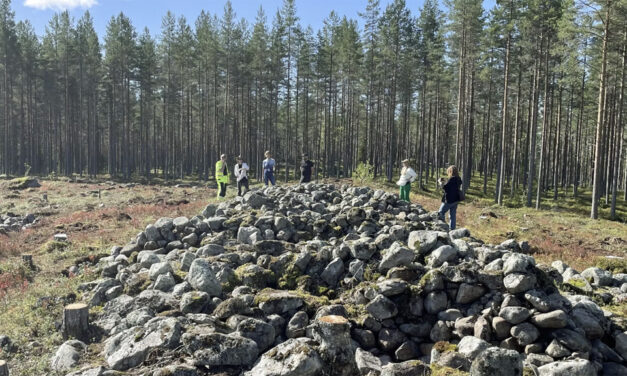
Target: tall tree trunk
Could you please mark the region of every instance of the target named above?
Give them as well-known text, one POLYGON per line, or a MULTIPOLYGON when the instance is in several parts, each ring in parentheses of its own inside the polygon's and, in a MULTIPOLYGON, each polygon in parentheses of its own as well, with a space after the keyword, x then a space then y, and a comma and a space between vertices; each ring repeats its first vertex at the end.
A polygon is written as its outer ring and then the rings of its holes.
POLYGON ((497 201, 499 205, 503 205, 503 182, 505 178, 505 164, 506 142, 507 116, 508 107, 509 81, 509 70, 510 48, 511 38, 508 32, 506 44, 506 51, 504 67, 504 82, 503 97, 502 120, 502 129, 500 153, 500 161, 499 163, 500 167, 497 191, 498 189, 497 201))
POLYGON ((616 142, 618 146, 614 160, 614 167, 611 178, 612 180, 612 196, 611 200, 610 217, 612 220, 616 219, 616 205, 619 175, 623 156, 624 132, 625 126, 622 124, 623 118, 624 90, 627 52, 627 27, 625 27, 623 39, 623 49, 622 64, 620 78, 620 88, 618 102, 617 120, 616 121, 618 138, 616 142))
POLYGON ((598 219, 598 209, 601 186, 601 161, 602 155, 605 151, 602 148, 602 135, 604 127, 606 80, 607 58, 607 51, 608 35, 610 23, 611 0, 607 0, 602 50, 601 65, 601 69, 599 81, 599 93, 595 145, 594 171, 591 212, 590 218, 594 219, 598 219))

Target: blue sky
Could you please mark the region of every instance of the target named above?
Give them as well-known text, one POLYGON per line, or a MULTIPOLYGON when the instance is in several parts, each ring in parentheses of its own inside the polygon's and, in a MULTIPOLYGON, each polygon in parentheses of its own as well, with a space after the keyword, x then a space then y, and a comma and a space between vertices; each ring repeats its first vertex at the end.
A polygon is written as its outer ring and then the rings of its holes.
MULTIPOLYGON (((177 17, 183 14, 192 25, 200 11, 205 10, 221 16, 226 0, 107 0, 13 0, 13 7, 15 11, 17 20, 30 20, 38 35, 43 35, 46 26, 54 13, 64 9, 70 10, 71 15, 76 19, 80 18, 87 8, 94 19, 96 30, 102 39, 109 19, 121 11, 130 17, 136 29, 140 32, 144 27, 148 27, 154 36, 159 32, 163 15, 170 9, 177 17)), ((358 12, 364 11, 368 0, 296 0, 297 13, 303 25, 311 25, 315 31, 322 26, 324 20, 333 9, 341 16, 345 15, 350 18, 358 18, 358 12)), ((276 11, 282 4, 283 0, 231 0, 234 9, 238 18, 244 17, 251 22, 254 21, 258 8, 262 4, 270 23, 276 11)), ((424 0, 406 0, 407 6, 416 15, 422 6, 424 0)), ((384 6, 394 0, 380 0, 381 6, 384 6)), ((493 0, 486 0, 492 4, 493 0)))

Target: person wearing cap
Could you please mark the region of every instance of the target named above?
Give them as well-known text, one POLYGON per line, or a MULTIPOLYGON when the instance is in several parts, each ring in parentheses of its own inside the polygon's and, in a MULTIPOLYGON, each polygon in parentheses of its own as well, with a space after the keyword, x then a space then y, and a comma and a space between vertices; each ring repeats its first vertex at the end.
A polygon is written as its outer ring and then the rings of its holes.
POLYGON ((215 171, 216 181, 218 185, 218 197, 224 198, 226 195, 226 188, 230 177, 225 154, 222 154, 220 160, 216 162, 215 171))
POLYGON ((303 153, 300 168, 301 174, 300 183, 307 183, 311 181, 313 167, 314 163, 310 161, 308 155, 303 153))
POLYGON ((403 166, 401 170, 401 174, 400 178, 397 183, 400 188, 400 199, 409 202, 410 200, 409 195, 410 197, 411 183, 416 179, 417 175, 416 172, 410 167, 408 158, 402 161, 403 166))
POLYGON ((263 171, 263 179, 266 187, 270 182, 274 186, 276 183, 274 174, 274 170, 276 165, 276 161, 272 157, 270 151, 265 151, 264 155, 265 155, 266 159, 264 159, 262 163, 263 171))
POLYGON ((237 157, 237 162, 234 168, 234 174, 237 180, 238 196, 242 196, 242 187, 246 187, 245 188, 244 194, 249 191, 249 184, 247 175, 249 168, 248 164, 244 162, 241 155, 237 157))

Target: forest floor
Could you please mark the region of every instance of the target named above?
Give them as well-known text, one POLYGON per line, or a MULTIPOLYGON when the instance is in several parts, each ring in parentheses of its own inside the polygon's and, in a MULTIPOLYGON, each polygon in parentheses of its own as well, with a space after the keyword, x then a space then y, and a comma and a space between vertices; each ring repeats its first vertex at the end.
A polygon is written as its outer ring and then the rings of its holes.
MULTIPOLYGON (((0 349, 0 359, 9 360, 12 376, 53 375, 48 366, 50 357, 63 341, 58 329, 64 304, 74 299, 79 284, 99 277, 96 273, 87 271, 76 276, 64 272, 78 260, 95 262, 114 245, 123 245, 146 226, 161 217, 194 216, 201 212, 206 204, 215 200, 215 185, 188 181, 148 184, 77 180, 40 180, 41 187, 17 191, 8 189, 8 181, 0 179, 0 213, 12 212, 18 215, 35 214, 39 222, 29 229, 0 236, 0 335, 9 336, 18 347, 18 352, 9 354, 0 349), (28 269, 21 261, 22 254, 32 254, 36 270, 28 269), (56 233, 66 233, 70 241, 66 244, 51 240, 56 233)), ((510 238, 529 241, 539 261, 548 262, 561 259, 578 270, 605 262, 606 255, 627 257, 627 204, 620 199, 618 215, 623 221, 590 220, 584 191, 578 201, 568 197, 555 203, 546 198, 539 211, 525 207, 515 201, 504 207, 496 206, 491 198, 474 189, 458 210, 458 227, 468 227, 474 237, 496 244, 510 238)), ((438 210, 440 193, 436 191, 420 191, 414 187, 411 198, 430 211, 438 210)), ((375 187, 396 190, 393 184, 378 181, 367 183, 375 187)), ((607 307, 623 315, 627 316, 626 307, 607 307)), ((90 346, 90 353, 95 359, 100 348, 90 346)), ((601 217, 608 217, 609 210, 602 204, 601 217)), ((233 197, 236 191, 231 185, 228 196, 233 197)), ((328 180, 335 184, 349 182, 345 180, 328 180)), ((478 180, 472 184, 481 188, 478 180)))

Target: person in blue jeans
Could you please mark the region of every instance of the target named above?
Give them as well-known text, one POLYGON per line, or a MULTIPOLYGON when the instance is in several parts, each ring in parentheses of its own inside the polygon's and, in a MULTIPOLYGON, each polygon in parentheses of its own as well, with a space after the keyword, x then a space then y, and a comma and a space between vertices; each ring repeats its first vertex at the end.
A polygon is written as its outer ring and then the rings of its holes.
POLYGON ((462 180, 459 176, 459 172, 456 166, 452 165, 447 170, 448 179, 445 183, 441 178, 440 183, 444 191, 444 194, 442 198, 442 203, 439 209, 438 214, 439 219, 444 221, 446 213, 448 210, 450 219, 450 230, 454 230, 456 226, 456 212, 459 201, 461 201, 460 189, 462 185, 462 180))
POLYGON ((271 156, 270 151, 265 151, 265 155, 266 159, 262 162, 263 172, 263 178, 265 186, 268 186, 269 181, 274 187, 276 184, 275 178, 274 171, 276 164, 275 160, 271 156))

